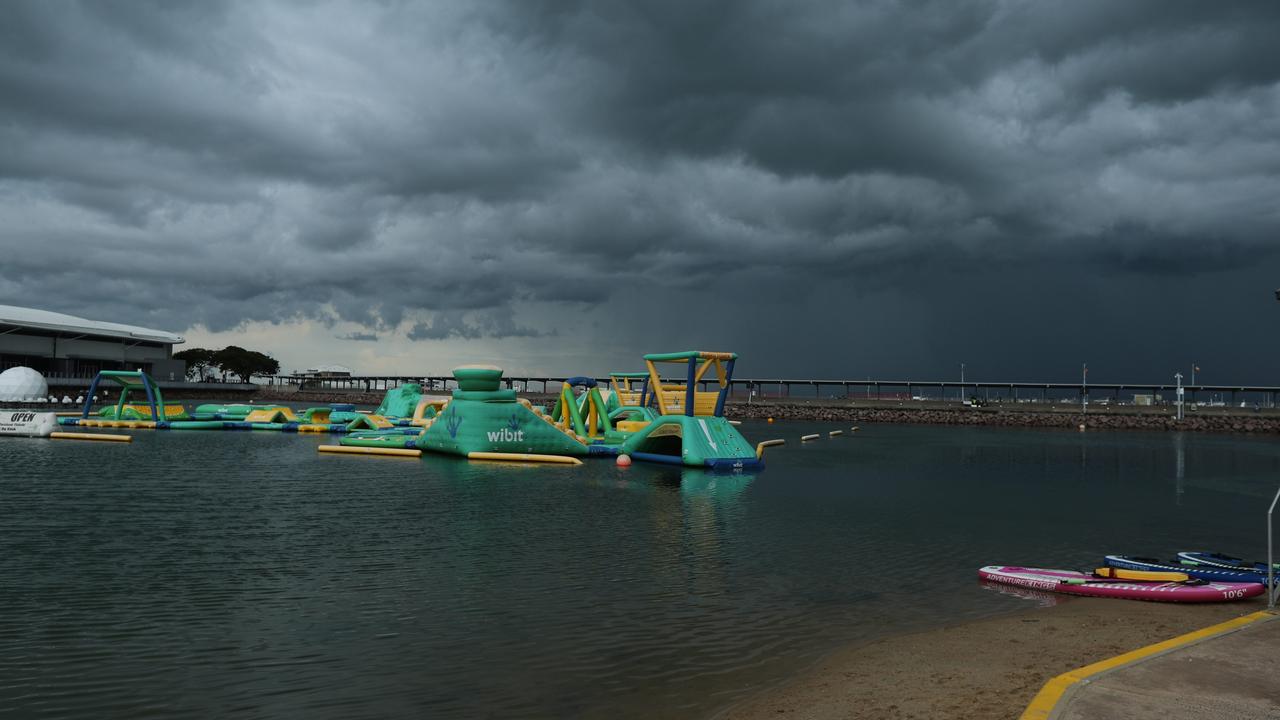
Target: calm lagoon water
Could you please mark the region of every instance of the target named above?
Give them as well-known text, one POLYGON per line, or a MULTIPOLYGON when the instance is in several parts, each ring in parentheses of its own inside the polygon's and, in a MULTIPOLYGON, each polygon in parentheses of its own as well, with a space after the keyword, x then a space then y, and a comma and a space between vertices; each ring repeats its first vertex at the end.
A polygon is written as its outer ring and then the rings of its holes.
POLYGON ((1273 438, 873 425, 854 435, 799 446, 798 436, 836 427, 807 423, 745 424, 749 440, 786 437, 792 444, 768 451, 769 469, 755 476, 720 476, 649 465, 620 469, 603 460, 575 468, 498 466, 431 456, 421 460, 322 456, 314 448, 329 438, 287 434, 136 431, 132 446, 6 439, 0 443, 0 716, 64 718, 234 716, 250 718, 471 717, 704 717, 766 684, 784 679, 838 644, 1021 609, 1029 601, 980 585, 975 568, 992 562, 1090 568, 1107 552, 1162 555, 1193 546, 1251 555, 1263 553, 1265 507, 1280 480, 1280 447, 1273 438))

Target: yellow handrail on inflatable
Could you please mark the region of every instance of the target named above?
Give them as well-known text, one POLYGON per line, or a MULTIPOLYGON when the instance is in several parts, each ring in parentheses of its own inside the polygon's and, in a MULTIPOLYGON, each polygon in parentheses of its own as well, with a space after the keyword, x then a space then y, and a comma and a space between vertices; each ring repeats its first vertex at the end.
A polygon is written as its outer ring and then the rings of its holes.
POLYGON ((756 455, 757 459, 762 458, 765 448, 775 446, 783 445, 786 443, 785 439, 776 439, 772 440, 763 441, 757 444, 756 449, 756 455))

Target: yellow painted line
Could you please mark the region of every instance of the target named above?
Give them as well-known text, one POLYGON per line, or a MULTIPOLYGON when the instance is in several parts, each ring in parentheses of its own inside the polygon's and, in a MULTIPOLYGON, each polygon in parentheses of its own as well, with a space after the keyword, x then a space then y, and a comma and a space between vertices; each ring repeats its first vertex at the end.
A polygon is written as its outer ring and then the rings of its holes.
POLYGON ((558 455, 492 452, 469 452, 467 458, 473 460, 483 460, 507 462, 528 462, 561 464, 582 465, 582 461, 575 457, 558 455))
POLYGON ((118 442, 131 442, 133 438, 129 435, 117 434, 97 434, 85 433, 53 432, 49 437, 53 439, 93 441, 118 442))
POLYGON ((1192 643, 1226 633, 1256 622, 1277 617, 1275 613, 1264 610, 1211 626, 1063 673, 1049 680, 1031 702, 1021 716, 1021 720, 1047 720, 1061 698, 1072 686, 1095 675, 1192 643))
POLYGON ((393 456, 420 457, 422 451, 418 449, 402 448, 388 448, 322 445, 317 447, 318 452, 393 456))

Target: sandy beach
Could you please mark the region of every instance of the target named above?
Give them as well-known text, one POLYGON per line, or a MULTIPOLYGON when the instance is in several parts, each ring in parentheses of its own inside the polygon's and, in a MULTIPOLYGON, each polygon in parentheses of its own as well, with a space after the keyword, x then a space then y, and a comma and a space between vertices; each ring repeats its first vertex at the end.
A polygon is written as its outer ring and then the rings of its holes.
POLYGON ((1047 680, 1065 671, 1265 608, 1261 599, 1231 603, 1184 605, 1089 598, 1062 597, 1055 606, 1034 608, 1009 615, 880 640, 835 651, 798 678, 767 690, 717 715, 717 720, 754 720, 788 718, 808 720, 925 718, 1016 719, 1047 680))

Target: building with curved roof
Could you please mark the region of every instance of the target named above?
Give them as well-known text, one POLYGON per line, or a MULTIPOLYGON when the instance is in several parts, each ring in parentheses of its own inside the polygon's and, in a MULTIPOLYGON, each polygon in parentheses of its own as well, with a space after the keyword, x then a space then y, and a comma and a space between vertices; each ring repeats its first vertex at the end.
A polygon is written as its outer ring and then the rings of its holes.
POLYGON ((173 346, 185 342, 182 336, 164 331, 110 322, 90 320, 66 314, 19 306, 0 305, 0 370, 17 366, 31 367, 50 379, 91 377, 101 370, 119 369, 142 370, 161 380, 184 380, 186 364, 172 358, 173 346))

